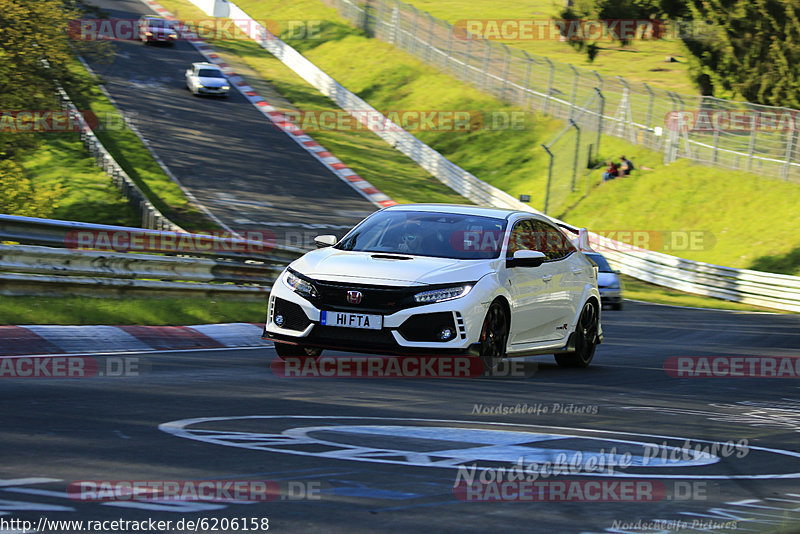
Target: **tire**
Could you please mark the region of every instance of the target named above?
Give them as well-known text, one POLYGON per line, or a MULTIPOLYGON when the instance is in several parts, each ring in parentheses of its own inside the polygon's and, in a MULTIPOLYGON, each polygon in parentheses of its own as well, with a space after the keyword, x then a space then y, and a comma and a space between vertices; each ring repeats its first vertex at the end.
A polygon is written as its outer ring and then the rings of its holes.
POLYGON ((322 348, 309 347, 276 342, 274 344, 277 355, 284 360, 291 359, 299 360, 316 359, 322 354, 322 348))
POLYGON ((592 360, 596 349, 599 324, 599 320, 598 307, 592 302, 587 302, 582 311, 575 332, 575 351, 562 354, 555 355, 555 360, 560 367, 586 368, 592 360))
POLYGON ((479 356, 483 364, 485 372, 495 369, 506 355, 506 348, 509 332, 509 319, 505 309, 499 301, 494 301, 490 306, 485 317, 481 331, 479 356))

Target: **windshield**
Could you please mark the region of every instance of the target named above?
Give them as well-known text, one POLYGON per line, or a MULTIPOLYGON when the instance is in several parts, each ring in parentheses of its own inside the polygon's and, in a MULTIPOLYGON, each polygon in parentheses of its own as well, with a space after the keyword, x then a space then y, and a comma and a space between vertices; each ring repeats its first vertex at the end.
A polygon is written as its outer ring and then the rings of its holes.
POLYGON ((152 28, 167 28, 167 29, 171 28, 169 21, 161 19, 148 19, 147 22, 148 26, 152 28))
POLYGON ((201 69, 198 73, 198 77, 215 78, 224 78, 224 75, 220 71, 213 69, 201 69))
POLYGON ((344 250, 393 254, 401 254, 460 259, 490 259, 499 257, 507 222, 503 219, 461 214, 391 210, 379 213, 370 217, 349 233, 335 248, 344 250))
POLYGON ((611 268, 606 259, 602 255, 598 254, 586 254, 587 258, 588 257, 596 263, 599 269, 599 272, 613 272, 612 268, 611 268))

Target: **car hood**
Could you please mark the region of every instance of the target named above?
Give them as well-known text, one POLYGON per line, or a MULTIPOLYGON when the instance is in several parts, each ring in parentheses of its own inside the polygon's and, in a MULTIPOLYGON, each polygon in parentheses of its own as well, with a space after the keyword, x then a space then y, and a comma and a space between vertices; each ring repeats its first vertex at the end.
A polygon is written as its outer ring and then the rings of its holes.
POLYGON ((202 77, 198 77, 199 83, 207 87, 220 87, 224 85, 228 85, 228 80, 220 78, 202 77))
POLYGON ((599 272, 597 280, 598 282, 598 287, 607 287, 611 286, 615 282, 619 283, 618 275, 614 273, 604 272, 599 272))
POLYGON ((296 271, 311 278, 324 281, 396 286, 419 286, 431 284, 455 283, 469 281, 476 281, 495 268, 497 260, 464 260, 415 256, 404 256, 412 259, 392 259, 392 256, 399 257, 403 256, 377 253, 344 251, 332 248, 324 248, 310 252, 290 265, 296 271))

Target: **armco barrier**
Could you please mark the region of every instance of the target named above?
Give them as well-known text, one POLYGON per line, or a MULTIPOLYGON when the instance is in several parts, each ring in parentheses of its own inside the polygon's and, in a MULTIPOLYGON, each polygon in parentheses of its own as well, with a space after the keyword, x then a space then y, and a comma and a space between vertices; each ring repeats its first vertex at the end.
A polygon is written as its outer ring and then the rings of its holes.
MULTIPOLYGON (((150 242, 148 237, 168 237, 177 244, 184 242, 198 242, 203 244, 205 248, 197 247, 190 251, 177 248, 172 253, 204 257, 231 258, 245 260, 251 259, 265 262, 288 263, 306 252, 301 249, 264 241, 259 241, 237 238, 225 238, 216 236, 183 232, 169 232, 117 226, 6 215, 0 214, 0 241, 7 241, 24 244, 61 248, 71 247, 79 236, 79 231, 95 235, 100 234, 111 236, 117 233, 142 236, 143 247, 150 242)), ((137 250, 143 252, 170 253, 170 250, 144 247, 137 250)))
POLYGON ((22 244, 0 244, 0 295, 66 295, 79 294, 95 296, 119 295, 134 291, 138 294, 207 296, 224 295, 252 298, 266 296, 272 282, 286 265, 303 254, 304 250, 261 241, 177 232, 170 232, 104 225, 0 215, 0 242, 22 244), (130 251, 80 249, 82 233, 87 237, 104 236, 103 244, 111 248, 119 244, 130 251))

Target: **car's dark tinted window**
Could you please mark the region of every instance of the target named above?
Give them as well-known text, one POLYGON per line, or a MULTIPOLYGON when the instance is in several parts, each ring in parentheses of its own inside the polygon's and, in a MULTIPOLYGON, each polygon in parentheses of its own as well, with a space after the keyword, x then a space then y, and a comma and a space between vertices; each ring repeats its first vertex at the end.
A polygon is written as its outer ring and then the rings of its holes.
POLYGON ((566 257, 575 250, 567 237, 559 230, 555 227, 545 222, 537 220, 533 222, 542 245, 540 249, 546 256, 548 260, 558 260, 566 257))
POLYGON ((213 78, 224 78, 224 75, 220 71, 212 69, 202 69, 198 71, 198 76, 202 77, 213 78))
POLYGON ((508 257, 518 250, 528 250, 539 251, 545 254, 547 260, 556 260, 564 258, 572 252, 574 248, 564 234, 551 225, 538 220, 525 220, 517 223, 510 236, 508 250, 508 257))
POLYGON ((335 248, 346 250, 382 253, 409 254, 414 255, 460 259, 489 259, 499 257, 507 221, 503 219, 462 214, 392 210, 377 213, 363 222, 342 239, 335 248))
POLYGON ((602 255, 598 254, 588 253, 590 254, 584 254, 598 265, 599 272, 613 272, 613 270, 608 263, 606 259, 602 255))

